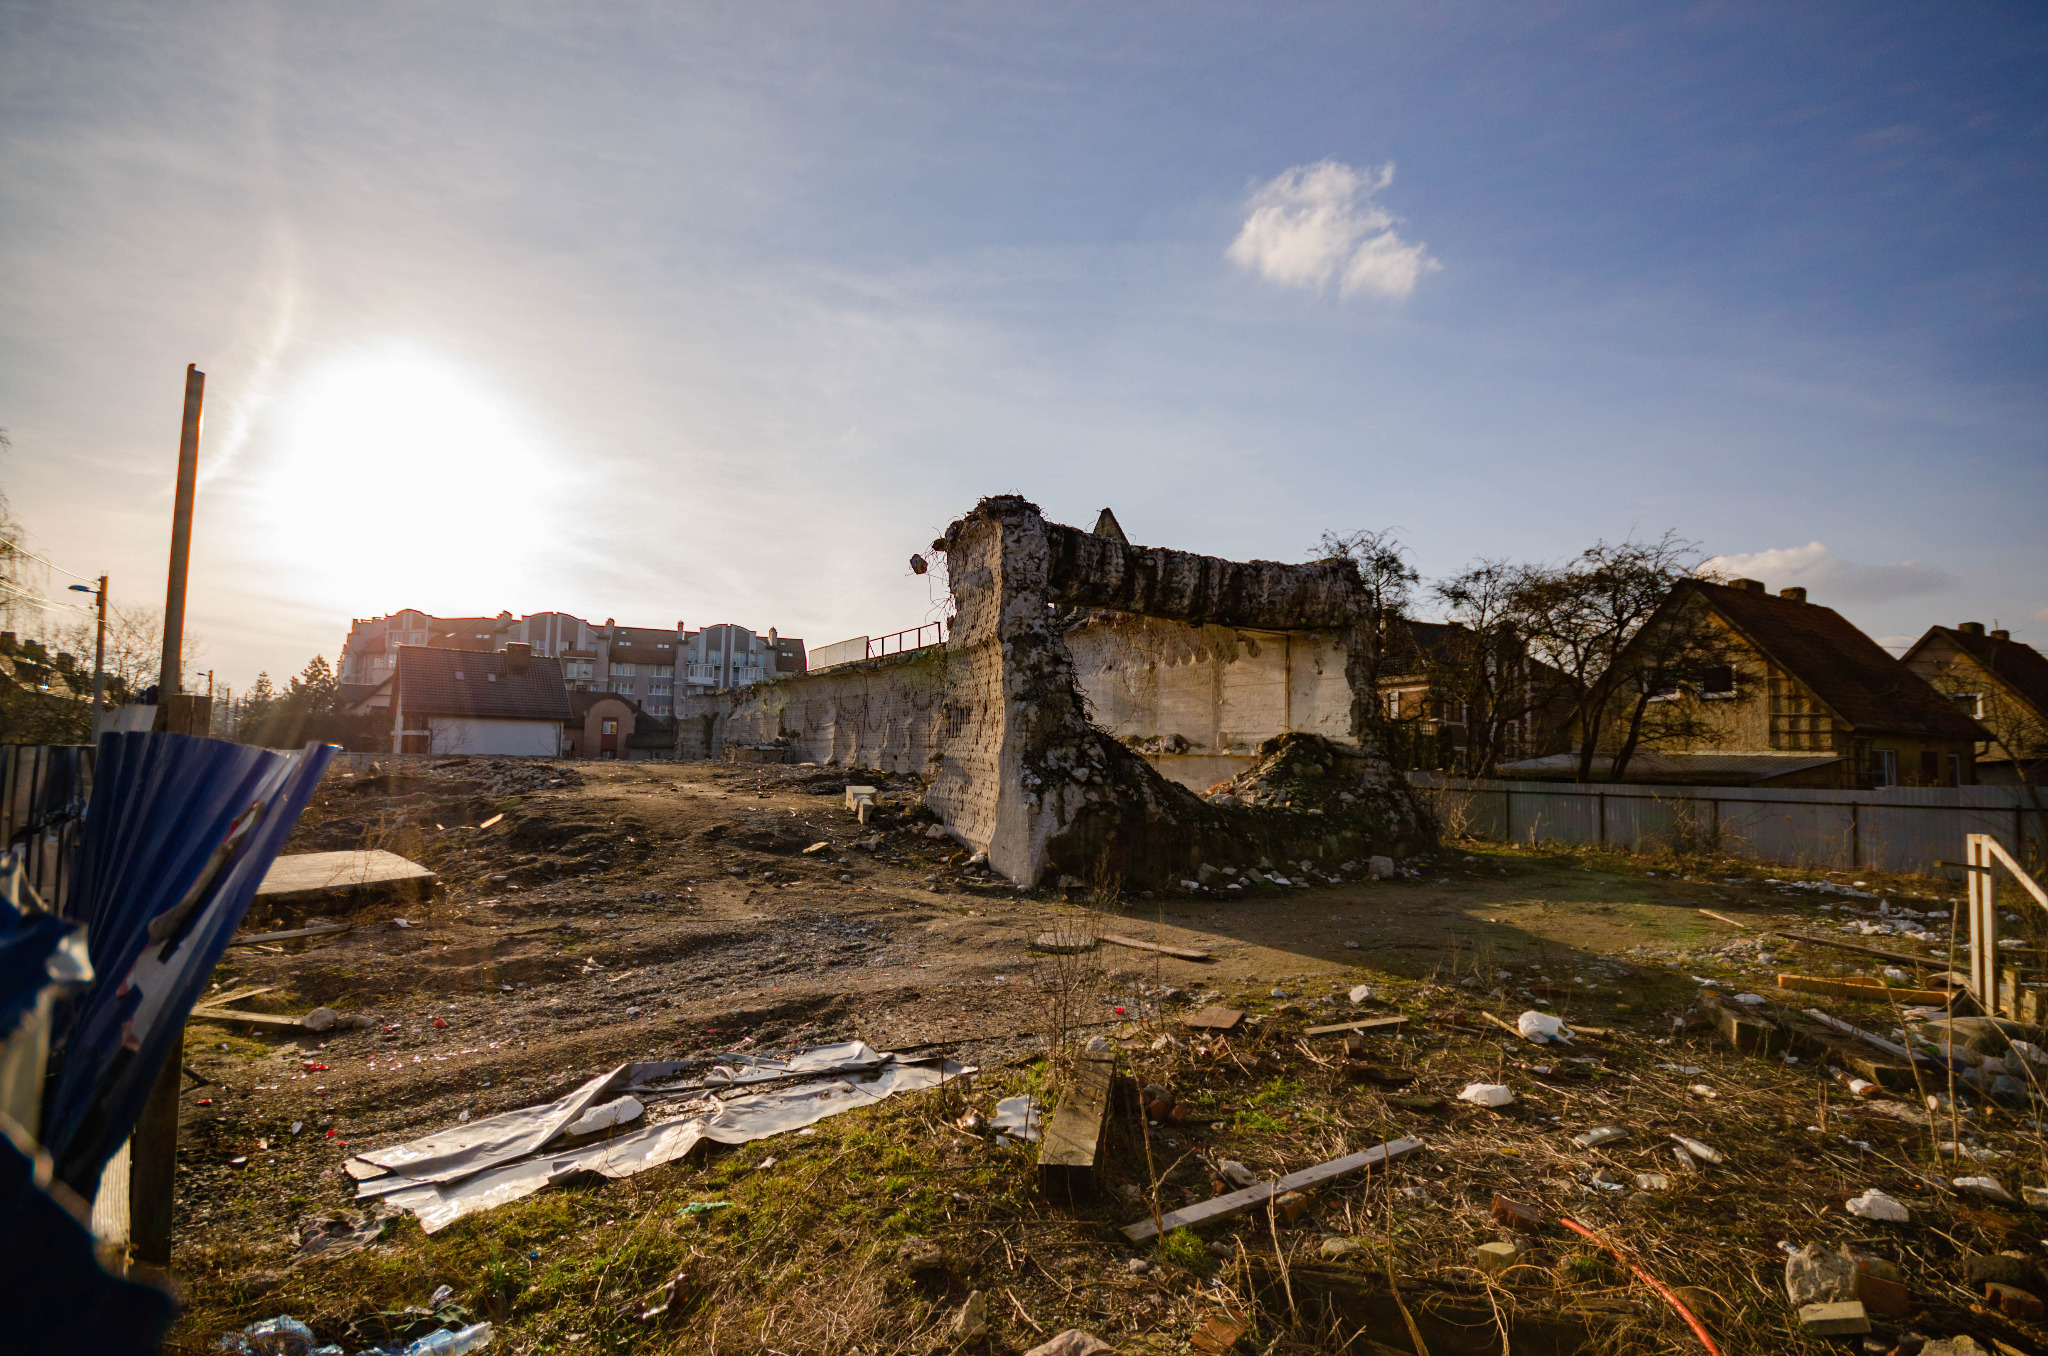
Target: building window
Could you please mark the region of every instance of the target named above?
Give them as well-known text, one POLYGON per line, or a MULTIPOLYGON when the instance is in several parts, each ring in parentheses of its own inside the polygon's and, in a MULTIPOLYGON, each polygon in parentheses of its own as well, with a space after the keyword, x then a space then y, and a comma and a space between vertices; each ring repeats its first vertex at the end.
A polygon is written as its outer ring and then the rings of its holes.
POLYGON ((618 721, 614 718, 608 718, 601 721, 602 733, 608 736, 617 734, 618 721))
POLYGON ((1895 787, 1898 783, 1897 756, 1896 750, 1875 748, 1870 752, 1870 763, 1872 786, 1879 788, 1895 787))
POLYGON ((1733 697, 1735 693, 1735 679, 1733 666, 1729 664, 1715 664, 1703 668, 1698 684, 1698 692, 1704 698, 1712 699, 1733 697))
POLYGON ((1955 787, 1960 787, 1964 785, 1963 755, 1951 752, 1948 756, 1948 767, 1949 773, 1948 784, 1955 787))
POLYGON ((1981 719, 1983 715, 1982 702, 1982 694, 1977 692, 1969 693, 1951 693, 1949 698, 1967 715, 1973 719, 1981 719))
POLYGON ((636 666, 631 663, 613 663, 610 667, 611 677, 630 677, 636 674, 636 666))

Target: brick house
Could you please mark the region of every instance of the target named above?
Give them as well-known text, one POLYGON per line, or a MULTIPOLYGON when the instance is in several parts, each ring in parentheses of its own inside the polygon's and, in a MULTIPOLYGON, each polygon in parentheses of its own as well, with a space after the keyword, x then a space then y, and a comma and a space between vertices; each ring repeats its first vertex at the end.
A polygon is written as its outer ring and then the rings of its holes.
POLYGON ((1954 628, 1933 626, 1909 649, 1901 662, 1925 679, 1993 737, 1979 744, 1976 756, 1981 781, 1994 784, 2041 783, 2048 780, 2048 658, 2002 629, 1987 630, 1981 622, 1965 622, 1954 628))
POLYGON ((612 694, 580 691, 570 693, 571 720, 564 734, 563 757, 626 761, 673 760, 676 756, 675 724, 652 715, 628 698, 612 694))
MULTIPOLYGON (((1643 667, 1644 638, 1659 624, 1705 620, 1727 662, 1710 666, 1700 677, 1655 692, 1646 726, 1684 730, 1684 735, 1648 741, 1626 769, 1627 780, 1703 784, 1840 787, 1976 785, 1975 754, 1987 733, 1953 702, 1835 611, 1807 601, 1803 588, 1785 588, 1772 597, 1759 580, 1737 579, 1724 584, 1692 579, 1680 584, 1617 660, 1617 671, 1628 675, 1643 667)), ((1504 776, 1568 779, 1575 774, 1576 754, 1561 752, 1501 767, 1504 776)), ((1593 775, 1604 778, 1613 764, 1605 740, 1593 775)))
POLYGON ((1399 620, 1390 626, 1382 645, 1377 684, 1388 729, 1389 756, 1402 768, 1485 774, 1489 761, 1520 757, 1547 746, 1570 713, 1570 699, 1561 696, 1561 676, 1529 655, 1518 639, 1503 638, 1489 655, 1480 652, 1486 645, 1460 624, 1399 620), (1476 709, 1473 695, 1492 701, 1493 710, 1476 709))
POLYGON ((390 692, 393 752, 558 758, 562 750, 564 730, 571 718, 570 697, 563 684, 559 662, 534 655, 526 644, 514 643, 497 652, 400 646, 390 692))

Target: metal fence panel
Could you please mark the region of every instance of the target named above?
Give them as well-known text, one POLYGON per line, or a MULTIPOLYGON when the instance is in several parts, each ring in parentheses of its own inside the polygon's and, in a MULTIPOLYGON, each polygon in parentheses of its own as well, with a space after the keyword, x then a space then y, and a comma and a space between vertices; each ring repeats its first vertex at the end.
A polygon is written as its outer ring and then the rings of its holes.
POLYGON ((1938 860, 1959 860, 1966 834, 1989 834, 2021 860, 2048 856, 2042 817, 2033 811, 2026 787, 1900 788, 1866 791, 1555 783, 1499 780, 1470 781, 1435 773, 1409 773, 1410 781, 1436 798, 1448 828, 1481 837, 1517 842, 1607 846, 1630 851, 1714 847, 1738 857, 1805 868, 1932 873, 1938 860))

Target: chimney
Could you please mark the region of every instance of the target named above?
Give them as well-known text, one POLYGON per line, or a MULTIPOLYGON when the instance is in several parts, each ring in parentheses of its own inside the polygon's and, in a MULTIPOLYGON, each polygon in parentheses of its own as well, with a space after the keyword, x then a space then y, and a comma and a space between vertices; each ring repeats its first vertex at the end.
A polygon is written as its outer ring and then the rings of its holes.
POLYGON ((1982 622, 1961 622, 1956 629, 1963 634, 1975 636, 1985 636, 1985 627, 1982 622))
POLYGON ((506 672, 512 675, 523 675, 528 671, 531 655, 531 646, 523 642, 507 643, 504 651, 506 672))
POLYGON ((1797 603, 1805 603, 1807 599, 1807 590, 1803 587, 1792 586, 1783 588, 1779 592, 1779 597, 1797 603))
POLYGON ((778 632, 776 627, 770 627, 768 634, 768 642, 771 647, 777 644, 778 638, 778 632))
POLYGON ((1729 581, 1729 587, 1760 596, 1765 593, 1765 586, 1761 581, 1747 578, 1737 578, 1729 581))
POLYGON ((2011 637, 2009 629, 1994 629, 1988 632, 1989 638, 1998 641, 2010 641, 2011 637))

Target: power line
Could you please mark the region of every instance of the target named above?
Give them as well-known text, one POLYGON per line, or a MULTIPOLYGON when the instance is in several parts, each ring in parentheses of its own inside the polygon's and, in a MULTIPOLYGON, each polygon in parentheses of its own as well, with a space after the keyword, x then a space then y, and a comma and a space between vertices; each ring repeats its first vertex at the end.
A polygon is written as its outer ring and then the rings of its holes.
POLYGON ((49 568, 73 578, 86 582, 96 582, 97 577, 78 574, 55 564, 46 557, 23 548, 18 539, 0 538, 0 559, 8 554, 35 561, 49 568))

